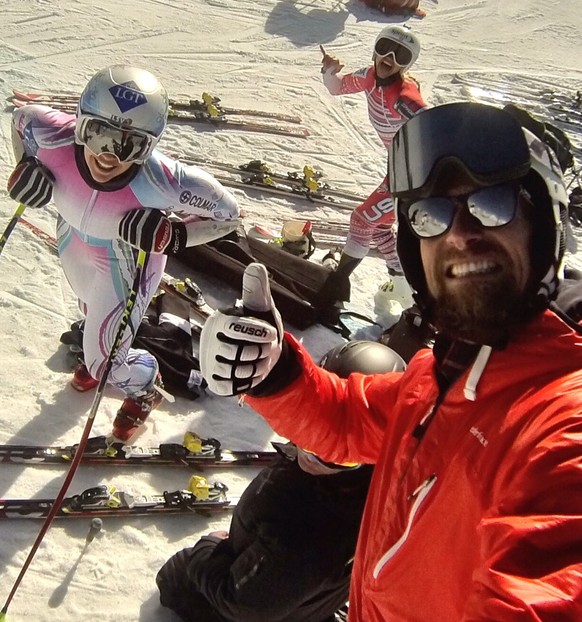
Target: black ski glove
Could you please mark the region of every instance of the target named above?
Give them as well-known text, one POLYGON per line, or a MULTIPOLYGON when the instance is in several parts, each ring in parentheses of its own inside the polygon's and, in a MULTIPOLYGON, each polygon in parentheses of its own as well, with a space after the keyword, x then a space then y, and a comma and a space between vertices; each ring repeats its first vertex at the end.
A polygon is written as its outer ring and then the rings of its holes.
POLYGON ((118 230, 119 236, 131 245, 149 253, 162 254, 177 253, 186 246, 187 235, 185 225, 180 222, 172 222, 161 210, 147 208, 131 210, 121 219, 118 230))
POLYGON ((7 189, 10 197, 14 200, 29 207, 36 208, 42 207, 48 204, 52 197, 54 177, 50 171, 36 158, 31 156, 27 156, 22 158, 13 171, 8 180, 7 185, 7 189))

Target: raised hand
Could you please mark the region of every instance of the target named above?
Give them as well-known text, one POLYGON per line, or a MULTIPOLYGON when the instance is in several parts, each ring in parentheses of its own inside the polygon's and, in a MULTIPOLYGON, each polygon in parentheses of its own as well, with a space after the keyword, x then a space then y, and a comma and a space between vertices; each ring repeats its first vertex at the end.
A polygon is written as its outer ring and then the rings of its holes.
POLYGON ((345 65, 341 64, 338 58, 330 55, 324 49, 323 45, 320 45, 320 50, 323 56, 322 60, 322 64, 321 73, 325 73, 329 71, 333 74, 338 73, 345 65))
POLYGON ((200 361, 201 371, 211 391, 222 396, 229 396, 244 393, 261 383, 269 374, 281 356, 283 335, 283 329, 281 317, 275 306, 271 295, 268 274, 264 264, 252 263, 246 268, 243 278, 242 307, 234 307, 228 310, 214 312, 204 325, 200 340, 200 361))

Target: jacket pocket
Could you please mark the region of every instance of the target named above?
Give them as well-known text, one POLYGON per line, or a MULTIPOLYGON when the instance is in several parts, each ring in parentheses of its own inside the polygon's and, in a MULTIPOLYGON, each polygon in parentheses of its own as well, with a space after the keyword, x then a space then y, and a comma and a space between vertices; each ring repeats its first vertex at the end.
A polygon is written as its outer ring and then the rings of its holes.
POLYGON ((432 474, 419 486, 415 490, 408 498, 413 501, 408 517, 407 523, 404 531, 400 537, 382 556, 376 564, 373 571, 373 578, 377 579, 382 569, 400 549, 408 538, 414 519, 424 500, 436 482, 437 478, 435 474, 432 474))

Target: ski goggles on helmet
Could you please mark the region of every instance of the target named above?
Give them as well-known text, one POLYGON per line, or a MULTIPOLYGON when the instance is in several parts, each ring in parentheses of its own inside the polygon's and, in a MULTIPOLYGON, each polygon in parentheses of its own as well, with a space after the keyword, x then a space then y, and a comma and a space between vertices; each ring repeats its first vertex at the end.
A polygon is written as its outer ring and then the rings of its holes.
POLYGON ((411 64, 413 57, 411 50, 394 40, 387 38, 381 38, 376 43, 374 49, 375 56, 382 58, 392 54, 395 62, 399 65, 405 67, 411 64))
POLYGON ((420 239, 434 238, 444 234, 450 229, 458 210, 466 206, 470 214, 485 228, 497 228, 508 224, 514 219, 520 196, 530 197, 518 182, 506 182, 501 184, 480 188, 465 195, 453 197, 437 196, 408 201, 403 199, 400 206, 400 214, 404 215, 413 234, 420 239))
POLYGON ((150 155, 155 143, 154 138, 148 134, 134 129, 122 129, 104 120, 89 116, 80 115, 77 120, 76 135, 77 141, 88 148, 94 155, 98 156, 105 153, 115 155, 120 162, 126 162, 143 161, 150 155))
POLYGON ((530 155, 527 142, 521 127, 515 118, 503 110, 483 104, 464 102, 443 105, 425 110, 408 120, 396 134, 391 145, 389 161, 389 176, 391 193, 398 198, 416 198, 429 195, 445 165, 454 165, 464 171, 476 184, 487 186, 524 177, 530 169, 530 155))

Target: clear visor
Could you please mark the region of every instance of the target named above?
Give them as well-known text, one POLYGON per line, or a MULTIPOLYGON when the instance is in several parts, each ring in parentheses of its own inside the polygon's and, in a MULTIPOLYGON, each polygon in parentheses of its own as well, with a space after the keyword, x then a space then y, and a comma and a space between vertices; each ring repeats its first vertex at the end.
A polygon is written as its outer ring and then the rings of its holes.
POLYGON ((94 155, 98 156, 104 153, 114 155, 121 162, 142 161, 148 157, 153 147, 153 138, 146 133, 131 129, 121 129, 101 119, 85 116, 81 116, 78 120, 76 133, 77 141, 88 148, 94 155))
POLYGON ((453 163, 465 171, 477 184, 488 185, 519 179, 525 176, 530 168, 530 153, 522 130, 519 124, 510 114, 492 106, 475 103, 452 103, 428 109, 409 119, 396 134, 392 143, 389 161, 389 175, 391 191, 394 196, 400 198, 416 198, 428 195, 438 179, 439 170, 447 163, 453 163))

